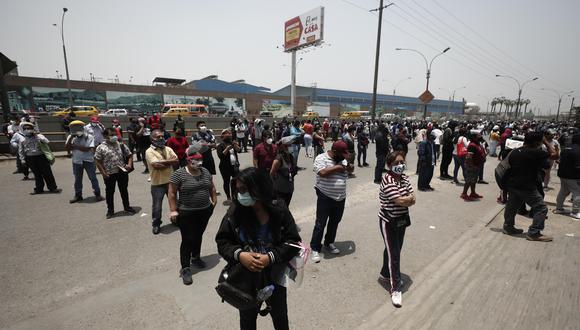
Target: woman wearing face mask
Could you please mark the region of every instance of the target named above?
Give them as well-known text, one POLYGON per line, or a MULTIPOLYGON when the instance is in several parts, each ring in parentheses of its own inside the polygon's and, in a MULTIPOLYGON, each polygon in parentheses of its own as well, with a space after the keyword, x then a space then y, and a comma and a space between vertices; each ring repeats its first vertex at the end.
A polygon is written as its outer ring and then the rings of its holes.
POLYGON ((219 168, 223 181, 223 188, 228 199, 222 203, 225 205, 230 205, 234 188, 231 185, 231 179, 239 172, 238 152, 240 151, 240 147, 236 141, 232 141, 232 135, 230 129, 224 129, 221 134, 221 143, 216 147, 217 154, 220 160, 219 168))
POLYGON ((105 141, 96 148, 94 158, 98 169, 103 177, 105 185, 107 209, 106 218, 109 219, 114 216, 114 202, 115 184, 118 188, 122 199, 125 213, 133 214, 137 212, 130 206, 128 191, 129 172, 133 171, 133 164, 132 153, 126 145, 118 141, 114 128, 108 128, 103 132, 105 141))
POLYGON ((283 137, 277 144, 278 148, 278 153, 270 171, 270 175, 273 179, 274 193, 276 198, 284 200, 288 208, 292 198, 294 188, 294 176, 296 175, 297 171, 293 161, 293 157, 288 150, 288 146, 292 144, 295 138, 294 136, 283 137))
POLYGON ((404 173, 406 169, 405 154, 399 150, 388 154, 386 162, 388 169, 381 182, 379 194, 380 203, 379 222, 381 232, 385 245, 385 249, 383 253, 383 265, 379 275, 379 281, 385 283, 390 283, 391 299, 394 306, 398 307, 402 307, 402 289, 403 285, 400 270, 400 257, 406 228, 410 225, 409 211, 408 208, 416 203, 415 194, 407 176, 404 173))
MULTIPOLYGON (((219 254, 227 261, 229 266, 240 264, 251 273, 253 277, 260 279, 260 285, 255 287, 256 291, 269 286, 273 286, 272 295, 265 301, 271 309, 269 312, 275 329, 289 329, 286 288, 281 285, 288 262, 298 253, 298 249, 292 246, 301 241, 292 215, 286 206, 273 200, 272 182, 268 174, 255 168, 247 168, 240 172, 235 181, 237 193, 237 201, 227 212, 222 221, 216 237, 216 241, 219 254)), ((240 311, 240 329, 256 329, 256 322, 259 306, 255 308, 240 311)))
POLYGON ((194 142, 187 150, 187 166, 179 169, 172 174, 169 185, 168 196, 171 213, 171 221, 179 227, 182 239, 180 249, 181 270, 180 274, 185 285, 192 285, 191 265, 201 269, 205 268, 206 264, 200 257, 202 238, 217 201, 216 189, 213 183, 211 173, 202 166, 203 160, 202 153, 207 147, 198 142, 194 142))
POLYGON ((18 151, 22 166, 28 166, 34 174, 35 178, 35 188, 31 195, 40 194, 44 192, 45 182, 50 193, 60 193, 62 189, 58 189, 50 164, 46 157, 42 152, 40 144, 43 143, 49 144, 49 140, 43 135, 37 132, 33 123, 27 122, 22 122, 21 126, 23 138, 18 141, 18 151))
POLYGON ((473 131, 475 132, 470 132, 470 137, 465 158, 465 168, 464 173, 465 177, 465 181, 462 194, 459 197, 466 201, 474 201, 484 197, 475 192, 475 190, 481 168, 484 164, 485 158, 485 151, 480 143, 482 138, 481 133, 473 131), (471 189, 471 193, 467 196, 468 189, 471 189))

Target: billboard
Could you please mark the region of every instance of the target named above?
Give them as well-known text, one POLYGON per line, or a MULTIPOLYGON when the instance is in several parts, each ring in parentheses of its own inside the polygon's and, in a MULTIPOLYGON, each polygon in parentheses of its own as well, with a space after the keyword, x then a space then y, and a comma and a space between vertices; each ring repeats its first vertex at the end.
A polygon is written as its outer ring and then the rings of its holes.
POLYGON ((286 52, 312 45, 317 44, 323 40, 323 29, 324 7, 318 7, 302 15, 293 18, 285 22, 284 37, 284 47, 286 52))
POLYGON ((290 115, 293 115, 293 111, 289 101, 285 100, 281 100, 263 99, 262 102, 262 112, 266 111, 272 113, 272 117, 277 118, 281 118, 286 117, 290 115))

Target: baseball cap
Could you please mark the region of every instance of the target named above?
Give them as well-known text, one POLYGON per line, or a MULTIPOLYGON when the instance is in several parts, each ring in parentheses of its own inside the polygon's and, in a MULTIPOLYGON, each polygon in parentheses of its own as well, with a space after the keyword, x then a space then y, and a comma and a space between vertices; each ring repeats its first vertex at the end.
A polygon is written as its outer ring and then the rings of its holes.
POLYGON ((348 158, 350 155, 348 151, 348 147, 346 143, 347 142, 341 141, 343 140, 338 140, 333 143, 331 149, 334 152, 341 154, 346 158, 348 158))
POLYGON ((75 120, 69 123, 69 127, 71 126, 80 125, 84 126, 86 124, 83 121, 79 120, 75 120))
POLYGON ((207 145, 202 143, 198 141, 194 141, 188 148, 186 152, 187 157, 185 158, 190 159, 200 159, 204 157, 200 155, 208 149, 207 145))

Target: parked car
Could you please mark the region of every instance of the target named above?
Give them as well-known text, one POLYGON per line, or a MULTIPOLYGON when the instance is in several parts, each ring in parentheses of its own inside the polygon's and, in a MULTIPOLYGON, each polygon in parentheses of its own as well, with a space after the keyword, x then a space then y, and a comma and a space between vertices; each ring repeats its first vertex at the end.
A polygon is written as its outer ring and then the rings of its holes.
POLYGON ((229 117, 238 118, 243 116, 243 113, 241 111, 235 110, 229 110, 225 112, 224 117, 229 117))
POLYGON ((225 114, 229 109, 229 108, 226 104, 222 103, 214 103, 209 105, 209 109, 210 113, 214 114, 221 115, 225 114))
POLYGON ((52 114, 52 116, 56 116, 63 117, 67 115, 73 110, 76 116, 87 117, 97 116, 100 114, 99 113, 98 109, 94 106, 73 106, 71 109, 71 107, 57 111, 52 114))
POLYGON ((305 112, 302 116, 303 119, 309 119, 311 120, 319 118, 319 114, 316 112, 312 112, 313 111, 309 112, 305 112))
POLYGON ((127 109, 109 109, 109 110, 103 113, 99 114, 100 117, 111 117, 126 116, 129 114, 127 109))
POLYGON ((164 106, 164 112, 162 117, 177 117, 179 114, 183 117, 207 117, 208 113, 205 105, 199 104, 191 104, 193 105, 169 106, 164 106))

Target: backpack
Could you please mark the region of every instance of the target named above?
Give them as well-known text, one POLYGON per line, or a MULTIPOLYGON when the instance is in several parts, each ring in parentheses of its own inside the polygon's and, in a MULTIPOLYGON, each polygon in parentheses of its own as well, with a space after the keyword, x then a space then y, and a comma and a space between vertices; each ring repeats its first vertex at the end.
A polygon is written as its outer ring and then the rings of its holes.
POLYGON ((503 190, 507 190, 507 180, 509 177, 509 173, 511 169, 511 166, 509 162, 509 159, 512 152, 510 152, 496 167, 494 172, 496 181, 499 188, 503 190))
POLYGON ((461 139, 463 137, 459 137, 457 144, 457 156, 461 158, 465 157, 467 154, 467 148, 461 139))

